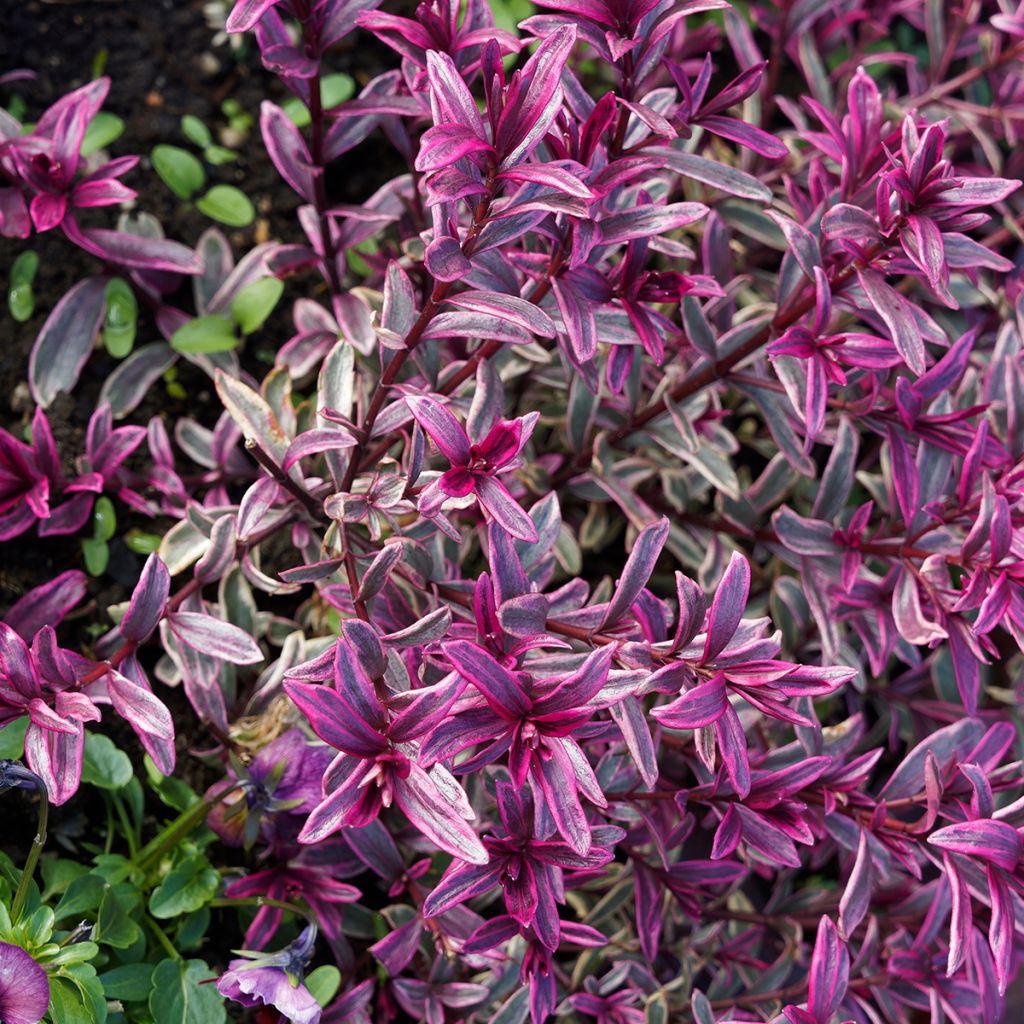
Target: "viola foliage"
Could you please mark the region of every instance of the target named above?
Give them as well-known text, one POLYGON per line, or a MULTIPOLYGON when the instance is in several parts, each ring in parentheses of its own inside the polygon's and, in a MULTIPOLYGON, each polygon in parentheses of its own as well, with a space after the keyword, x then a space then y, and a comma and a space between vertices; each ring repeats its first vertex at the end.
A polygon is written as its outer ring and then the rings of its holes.
MULTIPOLYGON (((693 0, 541 0, 512 33, 481 0, 427 0, 411 13, 375 0, 238 0, 226 19, 294 100, 259 110, 261 142, 298 206, 294 234, 240 254, 216 226, 188 247, 139 220, 99 229, 83 209, 125 203, 136 159, 82 153, 110 83, 101 78, 59 100, 28 126, 0 110, 0 232, 18 239, 56 230, 99 263, 51 309, 27 369, 36 409, 24 437, 0 434, 0 539, 76 534, 112 500, 162 538, 88 647, 60 642, 90 583, 72 568, 17 601, 0 626, 0 725, 25 733, 0 786, 41 787, 53 805, 73 800, 82 781, 109 790, 128 850, 114 868, 110 845, 82 875, 148 912, 148 937, 114 943, 104 895, 72 904, 86 931, 57 937, 77 882, 0 861, 0 954, 28 979, 19 993, 0 987, 0 1016, 32 1024, 69 997, 86 1020, 169 1021, 156 991, 175 985, 203 1022, 223 1019, 221 997, 298 1022, 526 1022, 784 1021, 797 1024, 1000 1021, 1024 944, 1024 791, 1016 713, 1024 654, 1024 297, 1020 131, 1024 21, 1003 4, 800 5, 693 0), (146 316, 160 339, 130 351, 108 376, 80 452, 58 451, 45 410, 77 384, 102 330, 117 340, 127 317, 146 316), (93 723, 121 717, 147 753, 148 785, 181 816, 145 845, 139 780, 98 785, 93 723), (217 394, 214 416, 123 425, 179 358, 217 394), (355 160, 368 137, 389 142, 400 170, 357 205, 334 200, 327 169, 355 160), (394 66, 339 99, 325 87, 342 39, 387 49, 394 66), (218 915, 242 906, 245 949, 229 962, 183 961, 218 915), (211 779, 205 798, 174 788, 185 749, 211 779), (280 338, 271 312, 286 293, 296 333, 280 338), (269 374, 245 344, 256 333, 274 352, 269 374), (184 693, 189 715, 171 717, 172 687, 184 693)), ((35 273, 19 265, 19 304, 35 273)))

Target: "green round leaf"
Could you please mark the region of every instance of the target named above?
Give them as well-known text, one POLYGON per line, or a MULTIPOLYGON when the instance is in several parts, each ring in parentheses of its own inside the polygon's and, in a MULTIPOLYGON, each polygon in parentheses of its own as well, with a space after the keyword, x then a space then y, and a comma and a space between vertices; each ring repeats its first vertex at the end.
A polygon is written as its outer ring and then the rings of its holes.
POLYGON ((85 736, 82 773, 82 781, 107 790, 116 790, 126 786, 133 776, 132 763, 127 754, 121 750, 105 735, 87 732, 85 736))
POLYGON ((96 500, 93 511, 93 517, 94 539, 101 541, 109 541, 116 534, 116 514, 114 506, 109 498, 102 495, 96 500))
POLYGON ((119 138, 124 131, 126 125, 122 119, 111 113, 104 111, 100 111, 95 116, 86 130, 80 151, 82 156, 86 156, 106 147, 119 138))
POLYGON ((153 166, 159 176, 170 189, 182 199, 189 199, 205 185, 205 172, 200 161, 191 153, 179 147, 162 144, 154 148, 151 155, 153 166))
POLYGON ((101 576, 106 570, 109 560, 109 549, 106 541, 90 538, 82 539, 82 550, 86 571, 93 577, 101 576))
POLYGON ((212 134, 204 122, 194 115, 186 114, 181 118, 181 126, 183 133, 189 141, 202 149, 207 148, 212 142, 212 134))
POLYGON ((212 353, 229 351, 237 347, 239 339, 235 335, 233 322, 225 316, 209 315, 194 319, 177 330, 173 335, 170 343, 172 348, 181 353, 212 353))
POLYGON ((27 715, 11 722, 0 731, 0 759, 16 760, 21 759, 24 753, 24 742, 29 720, 27 715))
POLYGON ((12 287, 24 284, 31 284, 38 270, 39 264, 39 255, 34 251, 28 250, 19 254, 12 265, 10 273, 10 283, 12 287))
POLYGON ((102 336, 107 351, 115 358, 125 358, 132 350, 136 337, 138 306, 135 296, 129 284, 123 278, 114 278, 106 285, 106 297, 107 305, 102 336))
POLYGON ((10 288, 8 294, 8 304, 12 317, 19 322, 25 322, 32 316, 34 309, 34 293, 31 284, 20 284, 10 288))
POLYGON ((321 1006, 326 1007, 340 987, 341 977, 339 970, 334 965, 322 965, 311 972, 306 976, 305 983, 307 988, 321 1006))
POLYGON ((142 532, 136 528, 132 528, 125 535, 123 539, 127 547, 134 553, 148 556, 159 548, 162 537, 156 534, 142 532))
POLYGON ((153 964, 145 963, 135 963, 116 967, 100 975, 99 979, 103 986, 106 998, 127 1001, 144 1001, 148 999, 152 986, 152 979, 155 968, 153 964))
POLYGON ((234 299, 231 309, 232 316, 238 324, 244 334, 249 334, 258 329, 266 320, 278 302, 284 290, 283 282, 274 277, 266 277, 254 281, 241 290, 234 299))
POLYGON ((205 905, 216 893, 220 883, 219 873, 202 854, 195 853, 184 857, 171 871, 150 897, 149 908, 154 917, 162 919, 174 917, 194 911, 205 905))
POLYGON ((223 998, 213 984, 204 984, 217 974, 202 960, 182 960, 166 959, 156 966, 152 976, 152 987, 149 997, 149 1009, 155 1024, 223 1024, 226 1018, 223 998))
POLYGON ((39 263, 39 258, 36 252, 29 250, 21 253, 14 262, 11 269, 9 281, 8 303, 11 314, 19 323, 30 319, 34 310, 34 296, 32 285, 39 263))
POLYGON ((251 201, 241 190, 229 185, 216 185, 196 202, 197 208, 208 217, 226 225, 234 227, 246 227, 255 219, 255 209, 251 201))
MULTIPOLYGON (((352 76, 342 73, 326 75, 320 82, 322 110, 328 111, 351 98, 355 92, 356 84, 352 76)), ((283 108, 288 117, 300 128, 306 127, 312 122, 309 110, 301 100, 294 96, 289 98, 283 103, 283 108)))
POLYGON ((239 159, 238 154, 231 150, 221 145, 211 145, 204 150, 204 157, 207 162, 215 166, 219 166, 239 159))

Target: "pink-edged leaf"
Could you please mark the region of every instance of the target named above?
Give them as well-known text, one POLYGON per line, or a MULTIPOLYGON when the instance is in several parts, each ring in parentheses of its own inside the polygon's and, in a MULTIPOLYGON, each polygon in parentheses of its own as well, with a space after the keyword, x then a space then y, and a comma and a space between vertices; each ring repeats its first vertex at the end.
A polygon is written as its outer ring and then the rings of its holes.
POLYGON ((936 831, 928 838, 928 842, 944 851, 966 855, 995 865, 1011 872, 1015 870, 1022 857, 1022 840, 1016 829, 1006 822, 992 819, 981 819, 952 824, 936 831))
POLYGON ((432 398, 421 396, 408 396, 405 401, 412 415, 445 457, 454 465, 466 465, 469 461, 469 440, 464 429, 449 409, 432 398))
POLYGON ((427 73, 433 97, 440 109, 442 123, 455 123, 470 129, 481 139, 487 139, 480 112, 465 82, 450 56, 432 49, 427 55, 427 73))
POLYGON ((582 807, 573 775, 573 771, 561 744, 553 744, 548 747, 550 756, 539 761, 538 781, 548 810, 556 828, 573 851, 581 855, 589 853, 592 843, 592 837, 586 813, 582 807))
POLYGON ((971 896, 965 879, 948 854, 943 854, 943 860, 945 880, 950 889, 952 905, 951 909, 949 947, 947 962, 947 975, 951 976, 959 970, 965 960, 972 929, 972 919, 971 896))
POLYGON ((434 277, 443 282, 451 282, 460 280, 468 275, 472 269, 472 265, 464 253, 461 245, 457 239, 451 236, 439 236, 432 240, 426 248, 424 259, 427 268, 434 277))
POLYGON ((745 799, 751 789, 751 774, 746 739, 739 717, 731 705, 727 702, 723 713, 715 723, 714 728, 722 758, 729 778, 740 797, 745 799))
POLYGON ((73 286, 56 305, 45 321, 33 345, 29 360, 29 382, 33 398, 44 408, 50 405, 61 391, 70 391, 75 385, 92 351, 97 334, 102 323, 106 304, 105 293, 106 280, 101 277, 90 277, 73 286))
POLYGON ((342 754, 330 765, 331 786, 328 794, 310 813, 298 837, 299 843, 316 845, 343 825, 363 798, 367 784, 373 785, 374 779, 367 780, 366 776, 374 767, 374 762, 342 754))
POLYGON ((30 641, 40 629, 47 625, 56 626, 74 606, 80 602, 88 590, 88 576, 79 570, 67 570, 48 582, 27 592, 13 604, 4 617, 4 623, 26 641, 30 641))
POLYGON ((878 272, 868 269, 858 269, 857 276, 868 300, 885 324, 899 353, 909 368, 919 376, 925 373, 926 366, 926 353, 921 332, 906 300, 893 288, 884 279, 878 272))
POLYGON ((405 547, 400 543, 389 543, 384 545, 374 558, 360 581, 359 594, 361 600, 368 601, 383 589, 387 583, 394 568, 402 559, 405 547))
POLYGON ((503 484, 492 476, 481 476, 476 478, 476 493, 479 503, 493 518, 502 527, 515 538, 536 544, 538 538, 536 527, 531 519, 518 504, 503 484))
POLYGON ((417 915, 397 928, 393 929, 382 939, 370 947, 370 951, 385 968, 391 976, 397 978, 408 965, 418 950, 423 930, 423 923, 417 915))
POLYGON ((285 691, 307 719, 316 734, 329 745, 354 757, 373 758, 387 746, 385 737, 361 718, 336 690, 324 684, 307 684, 287 680, 284 685, 285 691))
POLYGON ((849 977, 850 958, 845 945, 840 938, 835 925, 829 917, 823 916, 820 922, 811 962, 808 996, 808 1008, 815 1019, 820 1022, 830 1021, 846 993, 849 977))
POLYGON ((846 941, 850 939, 865 916, 870 905, 873 882, 873 872, 866 831, 862 828, 855 861, 840 901, 839 910, 840 933, 846 941))
POLYGON ((576 26, 564 25, 547 36, 523 67, 521 79, 522 87, 515 100, 503 109, 496 132, 495 146, 503 157, 500 169, 505 170, 525 160, 548 130, 561 105, 561 74, 576 40, 576 26))
POLYGON ((700 117, 700 126, 717 135, 737 143, 771 160, 784 159, 788 153, 787 147, 781 140, 757 127, 735 118, 712 115, 700 117))
POLYGON ((301 434, 290 443, 286 451, 282 466, 286 472, 303 458, 321 454, 325 452, 345 449, 356 446, 358 442, 349 432, 340 427, 309 430, 301 434))
POLYGON ((541 337, 555 337, 555 328, 549 316, 531 302, 518 296, 507 295, 501 293, 470 290, 458 294, 447 299, 447 303, 463 309, 496 317, 541 337))
POLYGON ((456 640, 444 645, 444 654, 459 674, 476 688, 495 712, 504 719, 515 720, 524 717, 530 709, 531 703, 520 683, 512 673, 499 663, 485 650, 466 640, 456 640))
POLYGON ((728 644, 740 623, 749 594, 750 580, 750 567, 745 557, 737 552, 733 552, 728 566, 720 581, 708 614, 707 636, 702 660, 706 662, 716 657, 728 644))
POLYGON ((156 553, 152 553, 147 560, 134 590, 127 610, 119 626, 120 633, 127 640, 139 643, 146 639, 158 624, 165 608, 170 586, 170 575, 165 565, 156 553))
POLYGON ((260 128, 266 150, 281 177, 307 202, 314 202, 314 173, 310 153, 302 136, 295 124, 279 106, 264 100, 261 105, 260 128))
POLYGON ((173 723, 169 711, 161 701, 149 690, 132 681, 127 676, 111 668, 106 675, 107 689, 113 705, 118 714, 130 724, 137 733, 145 734, 167 740, 173 739, 174 735, 173 723))
POLYGON ((717 721, 725 712, 728 705, 728 694, 724 676, 718 674, 715 678, 690 689, 670 704, 653 709, 652 714, 664 727, 676 729, 695 729, 707 726, 717 721))
POLYGON ((394 700, 393 705, 398 712, 389 727, 389 737, 395 742, 407 742, 420 737, 434 729, 447 715, 452 706, 465 689, 465 680, 457 673, 452 673, 436 684, 407 691, 394 700))
POLYGON ((424 340, 429 340, 454 337, 461 338, 482 338, 512 344, 529 344, 533 339, 530 332, 514 324, 507 318, 496 319, 493 315, 467 311, 441 312, 434 316, 429 327, 425 330, 422 336, 424 340))
POLYGON ((1015 179, 958 177, 951 180, 951 184, 938 195, 937 204, 967 207, 992 204, 1005 199, 1020 187, 1021 182, 1015 179))
POLYGON ((611 706, 608 710, 619 729, 631 757, 647 789, 652 790, 656 784, 659 776, 659 769, 656 750, 642 704, 636 697, 627 695, 624 699, 611 706))
POLYGON ((991 905, 991 913, 989 931, 989 942, 993 957, 1000 996, 1004 996, 1012 975, 1013 952, 1015 933, 1015 920, 1014 897, 1006 877, 998 870, 990 866, 986 869, 991 905))
POLYGON ((892 430, 889 437, 892 466, 893 485, 904 523, 909 525, 919 511, 919 478, 918 469, 909 447, 899 431, 892 430))
POLYGON ((25 758, 28 767, 43 780, 50 802, 58 806, 68 801, 76 792, 80 784, 84 749, 84 729, 80 723, 73 733, 57 733, 44 729, 33 723, 28 726, 24 742, 25 758))
POLYGON ((948 276, 945 272, 945 261, 942 234, 939 228, 931 218, 922 215, 910 214, 907 219, 908 231, 901 236, 905 251, 910 258, 925 274, 932 287, 938 287, 948 276))
POLYGON ((708 214, 708 207, 700 203, 681 202, 658 206, 649 204, 609 216, 600 221, 600 238, 602 244, 616 244, 639 238, 650 238, 695 222, 708 214))
POLYGON ((74 205, 78 207, 93 207, 117 204, 129 201, 137 197, 137 192, 114 179, 100 179, 81 183, 75 187, 73 194, 74 205))
POLYGON ((165 271, 189 275, 200 274, 203 265, 195 251, 180 243, 162 238, 145 237, 106 229, 80 229, 68 217, 63 224, 64 231, 70 239, 87 251, 105 260, 127 267, 144 270, 165 271))
POLYGON ((265 658, 255 640, 239 627, 204 613, 179 611, 166 616, 171 630, 180 642, 202 654, 241 665, 259 663, 265 658))
POLYGON ((233 33, 249 31, 254 28, 266 12, 280 2, 280 0, 239 0, 235 4, 225 23, 226 31, 233 33))
POLYGON ((537 164, 523 164, 502 172, 497 176, 501 179, 522 183, 540 184, 557 190, 570 196, 589 201, 597 197, 584 182, 564 168, 537 164))
POLYGON ((606 610, 602 626, 616 623, 627 614, 648 582, 667 539, 670 527, 669 519, 663 518, 647 526, 638 534, 618 582, 613 596, 606 610))
POLYGON ((470 126, 454 123, 446 123, 429 128, 421 138, 420 150, 416 158, 414 166, 417 171, 428 172, 443 169, 477 152, 491 152, 493 147, 470 126))
POLYGON ((395 781, 395 802, 414 826, 441 849, 472 864, 487 864, 488 854, 476 833, 426 772, 416 764, 411 764, 408 776, 395 781))
POLYGON ((822 232, 826 238, 847 240, 855 242, 862 246, 870 245, 879 239, 879 230, 877 221, 863 209, 849 204, 839 203, 829 208, 822 218, 821 226, 822 232))
POLYGON ((672 171, 738 197, 766 203, 771 201, 771 190, 755 177, 738 169, 692 153, 687 153, 673 147, 669 147, 657 151, 659 156, 672 171))

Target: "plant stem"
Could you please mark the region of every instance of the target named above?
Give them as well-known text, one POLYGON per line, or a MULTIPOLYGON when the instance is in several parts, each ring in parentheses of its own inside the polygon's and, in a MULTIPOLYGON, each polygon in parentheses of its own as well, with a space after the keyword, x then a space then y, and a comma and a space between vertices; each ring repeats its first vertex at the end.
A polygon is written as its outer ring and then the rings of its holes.
POLYGON ((133 859, 136 866, 144 868, 189 835, 204 822, 207 815, 212 808, 237 791, 237 786, 215 797, 209 797, 194 804, 184 811, 138 852, 137 856, 133 859))
POLYGON ((129 821, 123 800, 117 792, 110 793, 112 803, 116 810, 129 850, 129 857, 134 860, 137 853, 137 842, 134 829, 129 821))
POLYGON ((309 920, 313 920, 311 913, 308 908, 304 908, 295 903, 273 898, 256 896, 258 897, 220 897, 210 900, 206 905, 212 908, 252 907, 272 907, 301 916, 309 920))
POLYGON ((22 915, 30 886, 46 839, 49 809, 49 803, 45 788, 40 785, 38 789, 40 801, 37 822, 37 830, 25 862, 11 909, 11 921, 17 923, 22 915))
POLYGON ((166 934, 153 918, 146 914, 143 919, 160 946, 161 946, 171 959, 176 960, 182 960, 181 955, 171 942, 166 934))

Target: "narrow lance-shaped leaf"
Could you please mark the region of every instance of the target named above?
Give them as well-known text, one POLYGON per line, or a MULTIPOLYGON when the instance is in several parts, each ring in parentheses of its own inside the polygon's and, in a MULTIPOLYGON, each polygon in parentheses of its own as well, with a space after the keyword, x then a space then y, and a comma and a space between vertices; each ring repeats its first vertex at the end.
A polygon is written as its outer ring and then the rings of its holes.
POLYGON ((196 612, 174 612, 166 617, 171 630, 180 641, 200 653, 241 665, 258 663, 263 660, 263 654, 255 640, 240 628, 213 616, 196 612))
POLYGON ((714 658, 724 649, 735 632, 745 609, 750 587, 750 567, 745 557, 735 551, 718 586, 708 616, 708 627, 703 660, 708 661, 714 658))
POLYGON ((91 352, 102 321, 105 307, 105 280, 100 277, 90 277, 73 286, 54 308, 43 325, 31 351, 29 362, 29 381, 33 397, 44 408, 50 405, 60 391, 70 391, 77 382, 91 352))
POLYGON ((620 578, 613 597, 604 616, 603 625, 615 624, 627 613, 649 580, 668 535, 670 525, 668 519, 663 518, 643 529, 638 535, 620 578))

